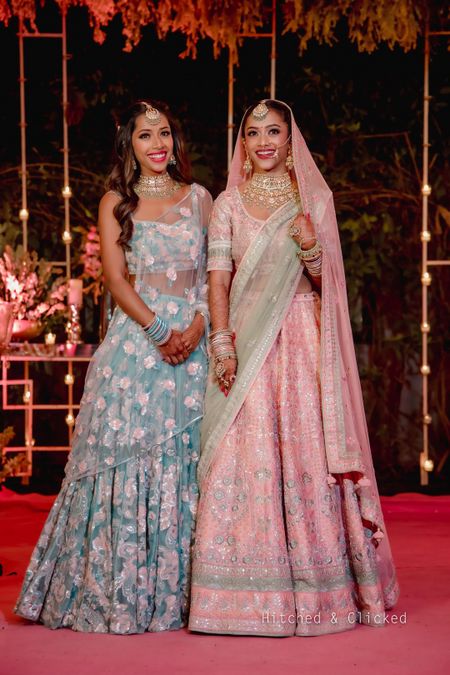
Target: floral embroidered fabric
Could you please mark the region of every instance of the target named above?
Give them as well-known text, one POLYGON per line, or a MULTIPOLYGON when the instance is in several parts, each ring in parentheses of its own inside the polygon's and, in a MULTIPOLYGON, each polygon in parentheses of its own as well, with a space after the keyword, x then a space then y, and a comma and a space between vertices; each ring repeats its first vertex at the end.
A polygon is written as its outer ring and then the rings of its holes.
MULTIPOLYGON (((300 293, 298 287, 275 340, 229 428, 217 443, 214 455, 201 483, 201 494, 194 548, 191 605, 189 626, 193 631, 250 635, 317 635, 349 630, 359 621, 374 626, 383 625, 383 612, 396 602, 398 586, 393 562, 379 570, 378 538, 374 536, 373 523, 379 522, 376 506, 376 485, 366 478, 358 481, 350 470, 335 477, 329 473, 324 434, 321 359, 321 300, 315 292, 300 293)), ((217 243, 232 240, 227 254, 239 269, 231 291, 236 293, 236 282, 251 252, 257 250, 257 233, 264 224, 245 213, 236 186, 221 194, 214 207, 210 227, 210 246, 215 252, 217 243)), ((209 261, 208 269, 226 269, 218 256, 209 261)), ((214 431, 214 420, 206 435, 203 423, 203 452, 214 431)), ((207 393, 206 416, 210 415, 207 393)), ((241 318, 248 315, 241 307, 241 318)), ((242 337, 237 330, 237 345, 242 337)), ((286 229, 291 218, 286 215, 286 229)))
MULTIPOLYGON (((195 520, 197 497, 196 470, 199 452, 199 432, 207 365, 205 339, 184 363, 174 367, 166 363, 141 328, 117 307, 105 338, 90 363, 74 434, 73 445, 66 469, 66 477, 34 551, 15 611, 28 619, 39 620, 53 628, 65 626, 84 631, 126 633, 175 629, 185 624, 187 618, 191 539, 195 520)), ((127 259, 130 273, 136 275, 135 287, 145 302, 174 328, 182 330, 190 324, 196 312, 206 309, 205 262, 206 227, 211 198, 202 187, 194 185, 188 195, 157 222, 136 222, 127 259)))
MULTIPOLYGON (((263 225, 264 221, 254 218, 246 208, 238 188, 234 187, 221 193, 215 201, 213 206, 208 233, 208 255, 207 268, 208 272, 216 270, 231 271, 238 268, 250 244, 263 225)), ((301 293, 312 291, 311 283, 306 276, 302 274, 297 291, 301 293)), ((286 227, 286 237, 288 232, 286 227)))

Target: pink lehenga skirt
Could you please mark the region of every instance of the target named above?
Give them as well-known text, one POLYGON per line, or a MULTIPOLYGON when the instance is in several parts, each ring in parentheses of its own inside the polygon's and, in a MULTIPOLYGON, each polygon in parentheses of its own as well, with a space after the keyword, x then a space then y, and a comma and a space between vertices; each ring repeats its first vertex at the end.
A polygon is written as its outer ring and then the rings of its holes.
POLYGON ((235 420, 217 452, 217 458, 207 479, 202 487, 193 555, 193 572, 189 628, 193 631, 267 636, 318 635, 351 629, 358 622, 382 626, 384 610, 395 598, 395 574, 391 588, 383 588, 377 574, 376 550, 371 531, 362 521, 355 482, 345 475, 330 485, 325 455, 320 396, 320 299, 316 293, 296 294, 277 339, 235 420))

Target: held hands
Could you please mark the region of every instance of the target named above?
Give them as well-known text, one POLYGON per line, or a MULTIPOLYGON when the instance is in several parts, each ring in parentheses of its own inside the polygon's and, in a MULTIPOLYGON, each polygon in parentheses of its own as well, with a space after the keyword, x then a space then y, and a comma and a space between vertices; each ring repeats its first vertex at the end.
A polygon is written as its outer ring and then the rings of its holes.
POLYGON ((300 247, 304 250, 307 250, 313 247, 317 240, 315 229, 309 214, 298 214, 289 227, 289 234, 297 244, 300 247))
POLYGON ((204 333, 205 328, 205 324, 203 314, 197 313, 189 327, 182 333, 182 339, 186 348, 190 353, 194 351, 197 347, 204 333))
POLYGON ((172 365, 182 364, 197 347, 204 332, 204 320, 202 314, 197 314, 188 328, 183 332, 173 330, 170 340, 163 346, 158 347, 164 361, 172 365))
POLYGON ((189 353, 182 338, 183 334, 179 331, 173 330, 171 336, 168 342, 164 345, 158 347, 164 361, 172 365, 176 365, 181 363, 189 357, 189 353))

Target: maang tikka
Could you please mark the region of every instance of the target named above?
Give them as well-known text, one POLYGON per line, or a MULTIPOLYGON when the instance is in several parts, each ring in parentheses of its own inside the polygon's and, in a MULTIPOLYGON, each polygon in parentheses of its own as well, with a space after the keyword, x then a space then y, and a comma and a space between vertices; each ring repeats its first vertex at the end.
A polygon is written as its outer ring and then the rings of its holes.
POLYGON ((160 123, 161 119, 161 115, 159 111, 160 110, 158 110, 152 106, 144 102, 145 108, 146 106, 145 115, 151 125, 155 125, 160 123))
POLYGON ((269 112, 269 109, 265 102, 266 101, 262 101, 253 109, 252 114, 253 117, 258 120, 262 120, 266 117, 269 112))

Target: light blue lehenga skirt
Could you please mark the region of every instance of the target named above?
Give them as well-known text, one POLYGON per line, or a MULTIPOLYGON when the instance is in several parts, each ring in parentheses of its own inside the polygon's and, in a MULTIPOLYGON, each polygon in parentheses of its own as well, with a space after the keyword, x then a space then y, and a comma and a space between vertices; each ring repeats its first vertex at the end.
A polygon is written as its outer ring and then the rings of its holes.
MULTIPOLYGON (((41 622, 52 628, 70 627, 74 630, 125 634, 176 629, 186 624, 188 610, 191 544, 197 503, 196 471, 199 451, 199 427, 207 366, 204 340, 183 364, 174 367, 162 361, 159 352, 145 336, 141 328, 117 308, 105 337, 90 365, 75 430, 73 446, 62 488, 53 506, 33 553, 15 611, 25 618, 41 622)), ((184 298, 161 296, 153 302, 144 295, 144 299, 174 327, 183 329, 191 322, 194 311, 184 298)))

